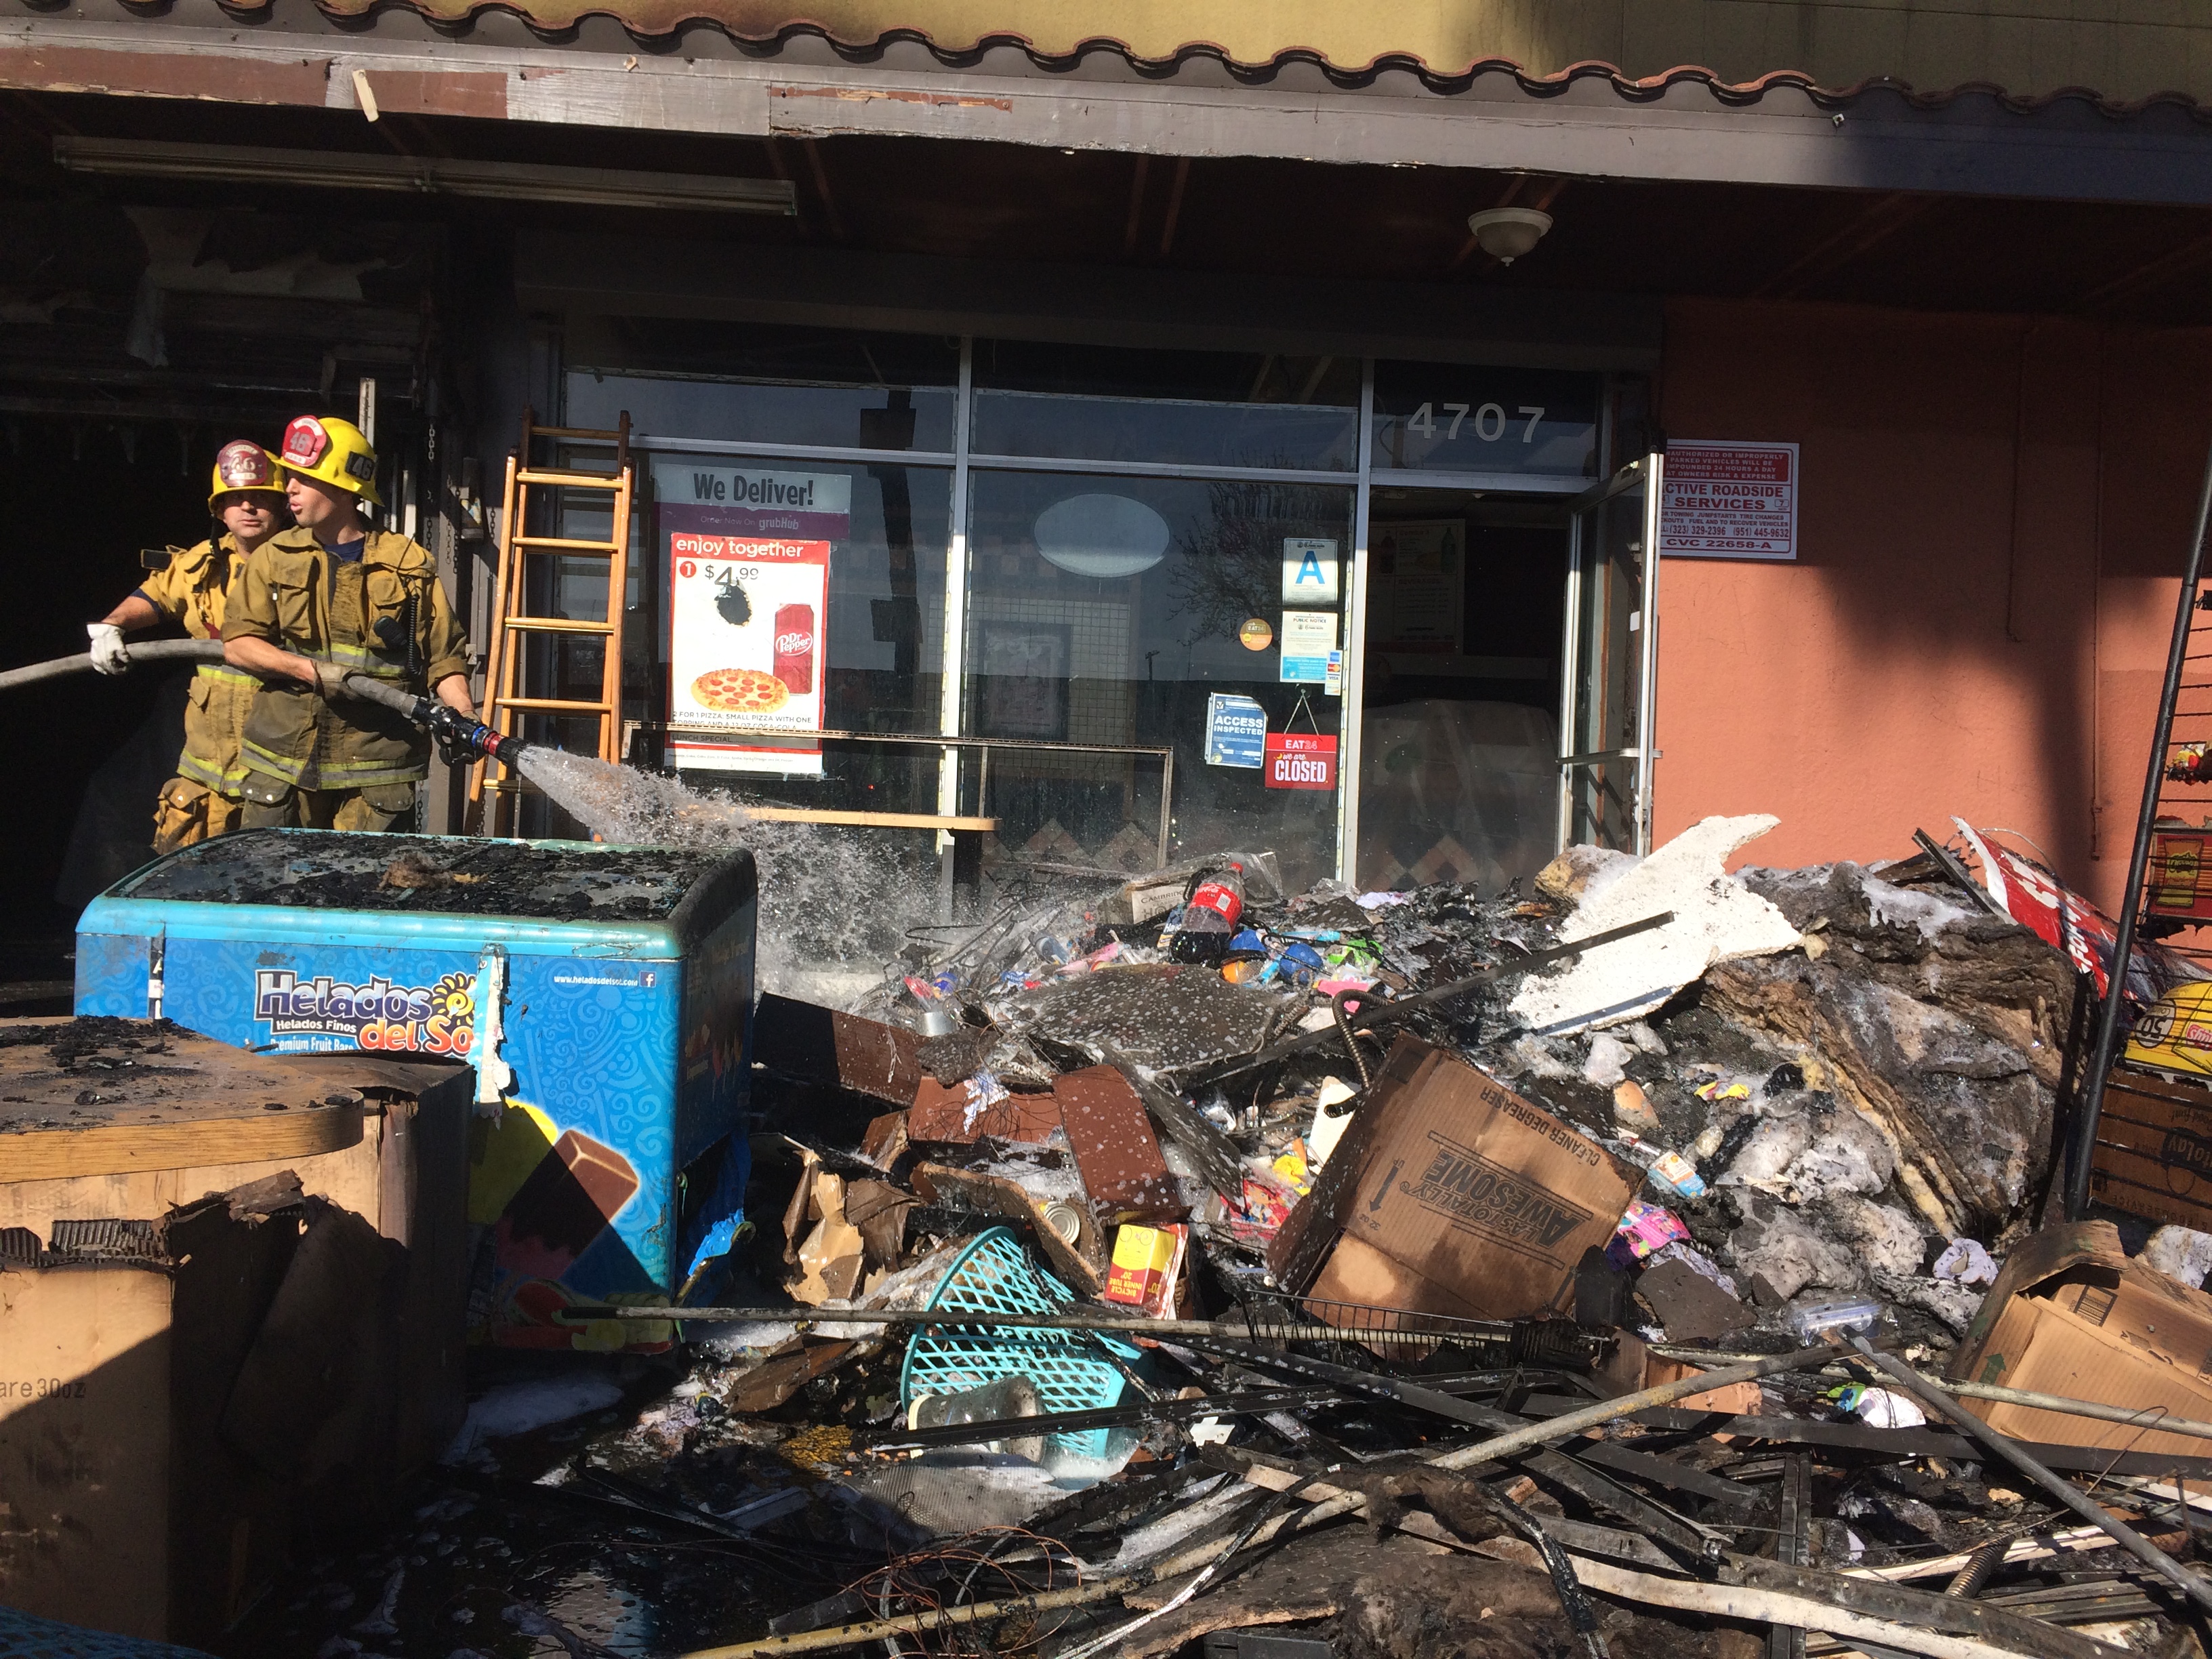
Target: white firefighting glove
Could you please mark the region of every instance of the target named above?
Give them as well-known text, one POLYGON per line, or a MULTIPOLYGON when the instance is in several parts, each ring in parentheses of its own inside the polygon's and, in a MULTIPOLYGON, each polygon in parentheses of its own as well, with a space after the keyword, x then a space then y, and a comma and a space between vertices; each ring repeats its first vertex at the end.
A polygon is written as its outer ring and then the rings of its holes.
POLYGON ((94 669, 103 675, 116 676, 128 672, 130 661, 121 628, 102 621, 86 624, 90 644, 89 652, 94 669))

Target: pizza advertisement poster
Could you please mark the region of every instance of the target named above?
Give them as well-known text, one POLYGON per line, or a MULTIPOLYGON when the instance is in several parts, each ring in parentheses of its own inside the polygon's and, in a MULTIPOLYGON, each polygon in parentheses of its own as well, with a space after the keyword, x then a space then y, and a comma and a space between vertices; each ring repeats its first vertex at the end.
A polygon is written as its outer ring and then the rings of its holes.
MULTIPOLYGON (((670 723, 677 728, 740 728, 757 732, 812 733, 822 726, 827 586, 831 542, 722 534, 696 528, 668 530, 670 723)), ((819 743, 781 741, 769 736, 751 744, 672 735, 668 744, 671 764, 686 769, 817 775, 823 771, 819 743)))

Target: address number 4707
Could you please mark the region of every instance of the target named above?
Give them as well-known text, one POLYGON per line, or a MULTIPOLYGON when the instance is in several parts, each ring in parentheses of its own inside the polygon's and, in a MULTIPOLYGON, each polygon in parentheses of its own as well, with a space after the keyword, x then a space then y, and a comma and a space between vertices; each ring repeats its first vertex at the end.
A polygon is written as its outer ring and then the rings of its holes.
MULTIPOLYGON (((1485 441, 1496 441, 1504 436, 1510 423, 1504 406, 1491 402, 1477 406, 1462 403, 1422 403, 1406 421, 1406 429, 1428 438, 1436 437, 1438 408, 1451 417, 1443 435, 1447 441, 1456 439, 1471 413, 1473 417, 1472 434, 1485 441)), ((1527 418, 1520 441, 1532 444, 1537 427, 1546 412, 1544 406, 1521 405, 1516 407, 1516 416, 1527 418)))

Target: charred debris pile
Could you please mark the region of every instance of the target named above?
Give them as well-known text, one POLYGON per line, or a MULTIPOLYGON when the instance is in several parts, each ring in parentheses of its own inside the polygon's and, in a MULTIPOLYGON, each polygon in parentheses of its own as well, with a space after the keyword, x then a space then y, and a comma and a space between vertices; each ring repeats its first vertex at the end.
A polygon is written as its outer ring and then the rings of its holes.
MULTIPOLYGON (((572 1309, 632 1351, 593 1391, 543 1375, 484 1395, 448 1470, 464 1506, 501 1492, 588 1517, 611 1552, 693 1584, 691 1609, 638 1622, 650 1589, 562 1602, 555 1569, 514 1579, 480 1645, 536 1632, 539 1652, 1349 1656, 2201 1655, 2212 1580, 2197 1563, 2212 1512, 2212 1237, 2125 1215, 2062 1222, 2052 1176, 2094 981, 2001 901, 2004 884, 1934 842, 1886 866, 1723 872, 1771 819, 1710 819, 1645 859, 1577 848, 1522 891, 1280 892, 1266 853, 1230 854, 1121 884, 1073 884, 918 941, 864 1006, 833 1011, 768 996, 757 1009, 754 1231, 711 1310, 572 1309), (701 1598, 716 1572, 746 1594, 701 1598)), ((341 1619, 323 1652, 445 1651, 463 1638, 390 1639, 341 1619)))

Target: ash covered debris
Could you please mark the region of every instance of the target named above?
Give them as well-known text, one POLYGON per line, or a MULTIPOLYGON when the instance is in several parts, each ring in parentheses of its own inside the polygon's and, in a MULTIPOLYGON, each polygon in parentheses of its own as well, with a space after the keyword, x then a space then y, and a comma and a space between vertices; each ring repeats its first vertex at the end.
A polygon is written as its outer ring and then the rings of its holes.
MULTIPOLYGON (((2087 997, 2077 964, 1934 857, 1724 874, 1722 861, 1771 820, 1714 820, 1647 860, 1576 848, 1523 891, 1282 892, 1264 852, 1233 853, 1121 884, 1043 879, 962 927, 920 931, 840 1008, 762 999, 749 1237, 696 1285, 663 1352, 500 1356, 478 1366, 476 1405, 410 1540, 320 1568, 242 1625, 231 1652, 756 1654, 787 1652, 1571 1656, 1748 1659, 1758 1652, 2063 1656, 2191 1652, 2212 1589, 2190 1562, 2212 1515, 2210 1231, 2043 1213, 2087 997)), ((665 1309, 573 1307, 574 1320, 671 1331, 665 1309)))

